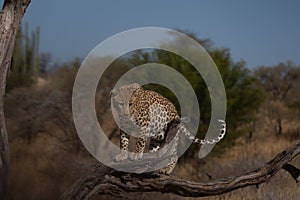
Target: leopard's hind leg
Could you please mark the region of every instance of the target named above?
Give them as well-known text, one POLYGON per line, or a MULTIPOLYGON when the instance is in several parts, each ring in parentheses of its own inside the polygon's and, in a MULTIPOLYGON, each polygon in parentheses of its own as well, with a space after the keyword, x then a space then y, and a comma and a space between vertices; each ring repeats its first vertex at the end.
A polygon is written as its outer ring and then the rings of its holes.
POLYGON ((173 157, 172 155, 171 162, 168 163, 168 165, 158 170, 158 173, 161 174, 170 175, 174 169, 177 163, 178 159, 177 155, 174 155, 173 157))

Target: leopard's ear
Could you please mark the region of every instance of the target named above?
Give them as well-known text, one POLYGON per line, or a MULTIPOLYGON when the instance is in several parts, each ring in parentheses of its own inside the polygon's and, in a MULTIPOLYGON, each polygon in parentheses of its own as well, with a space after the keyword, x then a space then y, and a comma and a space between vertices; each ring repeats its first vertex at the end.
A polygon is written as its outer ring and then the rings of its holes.
POLYGON ((111 90, 110 92, 110 96, 115 96, 116 94, 116 90, 111 90))
POLYGON ((136 89, 141 88, 140 84, 136 83, 132 83, 134 84, 131 84, 133 89, 136 89))

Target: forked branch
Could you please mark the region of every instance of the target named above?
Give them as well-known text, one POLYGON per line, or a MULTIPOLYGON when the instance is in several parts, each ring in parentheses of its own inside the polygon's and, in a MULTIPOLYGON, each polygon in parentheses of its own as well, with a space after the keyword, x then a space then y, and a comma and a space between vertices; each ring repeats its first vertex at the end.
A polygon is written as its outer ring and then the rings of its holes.
POLYGON ((132 174, 121 172, 119 172, 105 166, 100 166, 96 168, 87 175, 81 178, 75 183, 63 194, 62 199, 88 199, 97 195, 106 194, 117 196, 122 196, 131 192, 150 192, 171 193, 186 197, 199 197, 222 194, 234 190, 252 185, 258 185, 265 182, 274 176, 279 170, 284 169, 289 172, 296 181, 299 181, 300 171, 299 169, 287 163, 300 154, 300 142, 298 142, 283 151, 262 167, 258 169, 242 175, 222 180, 216 180, 206 183, 198 183, 180 179, 172 176, 160 176, 149 174, 132 174))

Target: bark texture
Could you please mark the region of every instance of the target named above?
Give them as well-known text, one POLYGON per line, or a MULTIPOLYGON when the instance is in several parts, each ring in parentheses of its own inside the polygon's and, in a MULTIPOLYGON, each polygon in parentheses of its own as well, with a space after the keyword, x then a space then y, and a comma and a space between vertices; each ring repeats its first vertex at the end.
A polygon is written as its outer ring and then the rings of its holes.
POLYGON ((283 169, 290 173, 293 179, 297 182, 299 181, 300 170, 288 163, 300 153, 300 141, 280 153, 262 167, 258 169, 239 176, 221 180, 211 180, 211 182, 205 183, 200 183, 184 180, 170 176, 160 176, 153 174, 132 174, 116 171, 103 165, 95 168, 88 174, 77 181, 62 195, 61 199, 67 200, 82 199, 90 199, 98 195, 105 194, 126 198, 126 194, 133 192, 150 192, 171 193, 186 197, 200 197, 221 194, 252 185, 258 186, 270 179, 279 171, 283 169))
POLYGON ((15 38, 23 16, 31 0, 5 0, 3 6, 2 10, 0 13, 0 199, 8 199, 9 174, 9 161, 10 163, 9 155, 8 140, 7 133, 5 125, 4 110, 4 104, 7 72, 10 66, 12 57, 14 50, 15 38))

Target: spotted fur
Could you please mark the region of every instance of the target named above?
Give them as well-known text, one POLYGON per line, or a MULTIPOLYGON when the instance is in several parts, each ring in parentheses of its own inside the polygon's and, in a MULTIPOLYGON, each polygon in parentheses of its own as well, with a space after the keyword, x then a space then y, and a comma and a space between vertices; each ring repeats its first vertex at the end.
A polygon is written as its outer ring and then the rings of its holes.
MULTIPOLYGON (((151 138, 149 153, 158 151, 159 149, 165 141, 166 133, 171 123, 175 121, 178 122, 178 133, 183 133, 191 140, 196 143, 203 144, 208 144, 215 143, 222 139, 225 133, 225 122, 222 124, 223 126, 219 137, 213 140, 200 140, 190 133, 181 122, 180 116, 178 114, 176 108, 169 100, 158 93, 150 90, 145 90, 136 83, 126 85, 116 90, 111 91, 112 101, 121 121, 121 129, 123 125, 128 129, 128 124, 133 124, 139 128, 139 135, 135 147, 135 154, 129 159, 136 160, 141 159, 146 145, 146 138, 149 137, 151 138)), ((129 136, 122 129, 121 134, 120 143, 121 153, 115 157, 116 161, 121 161, 128 158, 128 154, 129 136)), ((159 170, 159 173, 165 174, 169 174, 173 171, 178 159, 176 152, 172 157, 170 163, 165 167, 159 170)))

